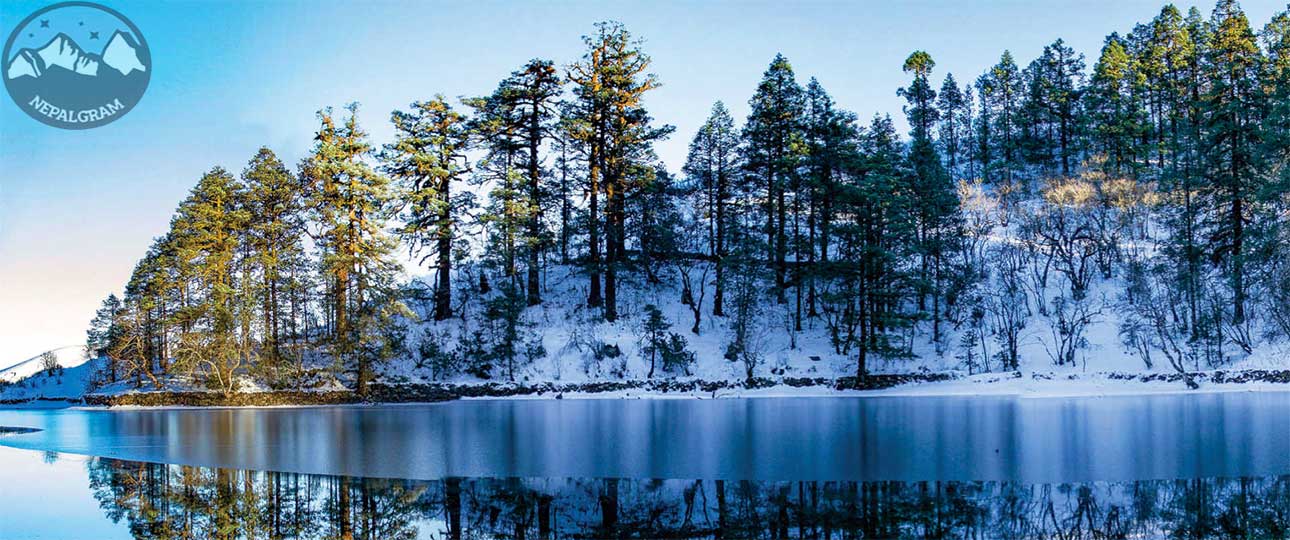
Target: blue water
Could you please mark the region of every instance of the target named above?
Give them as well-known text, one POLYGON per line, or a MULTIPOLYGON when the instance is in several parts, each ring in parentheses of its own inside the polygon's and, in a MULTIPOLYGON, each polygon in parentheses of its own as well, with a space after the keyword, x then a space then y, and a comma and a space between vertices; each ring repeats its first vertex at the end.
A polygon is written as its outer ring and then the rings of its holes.
POLYGON ((0 425, 34 427, 42 431, 4 436, 0 445, 162 463, 306 473, 432 480, 452 476, 513 477, 703 478, 737 480, 972 481, 1073 482, 1290 474, 1290 393, 1244 392, 1065 399, 1022 399, 1002 397, 677 399, 645 400, 480 400, 421 405, 235 409, 91 410, 0 410, 0 425))
POLYGON ((234 537, 332 538, 681 537, 1009 537, 1285 537, 1290 520, 1290 393, 1253 392, 1066 399, 1023 399, 1004 397, 676 399, 650 400, 489 400, 420 405, 241 409, 0 410, 0 425, 39 428, 37 432, 0 434, 0 469, 0 538, 164 538, 182 528, 201 538, 223 531, 234 537))

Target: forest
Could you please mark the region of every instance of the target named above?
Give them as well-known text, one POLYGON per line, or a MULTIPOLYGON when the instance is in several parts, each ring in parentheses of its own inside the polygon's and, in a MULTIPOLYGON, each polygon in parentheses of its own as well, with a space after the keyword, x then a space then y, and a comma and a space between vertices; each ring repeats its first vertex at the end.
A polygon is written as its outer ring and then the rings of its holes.
POLYGON ((107 297, 88 328, 87 347, 103 366, 97 384, 156 387, 182 382, 221 392, 342 385, 364 396, 374 382, 414 370, 431 380, 557 378, 580 369, 586 377, 619 379, 692 376, 701 363, 720 363, 748 378, 785 374, 769 335, 782 336, 784 349, 843 359, 848 374, 863 380, 879 361, 900 363, 931 355, 964 372, 1017 371, 1026 361, 1073 369, 1090 355, 1090 332, 1104 324, 1137 364, 1123 369, 1166 369, 1184 374, 1228 366, 1264 347, 1290 341, 1290 6, 1264 24, 1252 24, 1235 0, 1219 0, 1211 15, 1165 6, 1155 18, 1107 36, 1101 50, 1088 58, 1057 38, 1024 67, 1006 50, 986 72, 957 80, 923 51, 913 51, 903 65, 906 134, 884 113, 864 118, 841 107, 815 78, 800 77, 782 54, 772 58, 760 81, 749 81, 751 113, 740 122, 718 101, 696 134, 679 134, 645 107, 659 84, 642 41, 619 22, 598 23, 583 39, 584 53, 566 64, 535 58, 503 78, 491 93, 455 100, 437 94, 389 114, 394 140, 372 141, 357 104, 320 111, 310 153, 292 166, 264 147, 238 171, 217 165, 201 176, 135 268, 122 293, 107 297), (692 136, 684 168, 670 171, 654 153, 655 141, 692 136), (537 373, 531 367, 564 351, 583 359, 579 363, 537 373))

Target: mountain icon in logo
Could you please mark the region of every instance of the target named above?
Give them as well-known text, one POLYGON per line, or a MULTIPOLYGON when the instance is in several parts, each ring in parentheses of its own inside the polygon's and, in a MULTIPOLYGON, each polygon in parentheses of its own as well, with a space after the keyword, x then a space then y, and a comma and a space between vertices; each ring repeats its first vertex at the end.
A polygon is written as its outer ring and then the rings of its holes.
POLYGON ((51 68, 60 68, 80 75, 97 76, 103 66, 114 69, 123 76, 135 71, 143 72, 147 69, 139 59, 138 46, 128 34, 118 31, 113 33, 101 54, 87 53, 69 36, 60 32, 44 46, 38 49, 23 48, 10 61, 6 76, 11 79, 22 77, 39 77, 51 68))
POLYGON ((132 108, 141 98, 151 78, 151 53, 138 28, 118 12, 101 5, 78 1, 51 5, 30 15, 11 34, 0 57, 0 69, 7 90, 18 106, 34 118, 48 125, 68 129, 86 129, 114 121, 132 108), (108 36, 106 42, 100 40, 100 36, 108 36))

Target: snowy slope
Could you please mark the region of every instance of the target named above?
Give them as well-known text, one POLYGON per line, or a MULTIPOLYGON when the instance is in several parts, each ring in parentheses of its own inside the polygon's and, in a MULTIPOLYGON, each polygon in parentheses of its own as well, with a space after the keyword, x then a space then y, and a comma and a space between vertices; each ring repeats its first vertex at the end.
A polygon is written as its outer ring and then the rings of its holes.
MULTIPOLYGON (((14 382, 31 376, 42 370, 41 355, 37 355, 0 370, 0 381, 7 382, 14 382)), ((53 349, 58 361, 59 366, 66 368, 73 368, 84 364, 87 360, 86 351, 84 345, 75 345, 53 349)))
POLYGON ((59 399, 78 399, 84 395, 88 388, 88 382, 92 379, 95 369, 95 362, 85 362, 80 365, 50 374, 42 372, 9 385, 0 388, 0 400, 59 399))
POLYGON ((56 350, 61 368, 51 373, 45 371, 40 368, 39 356, 5 370, 4 375, 27 374, 12 379, 6 378, 0 386, 0 399, 5 401, 39 399, 77 399, 84 395, 89 388, 89 383, 100 366, 100 362, 87 360, 82 346, 60 348, 56 350))
MULTIPOLYGON (((647 378, 649 363, 640 350, 645 304, 656 304, 672 324, 671 331, 684 336, 697 359, 688 375, 656 373, 656 377, 696 378, 706 380, 743 380, 744 365, 722 357, 730 338, 729 319, 710 316, 712 290, 707 290, 699 336, 691 332, 692 316, 672 278, 659 285, 647 285, 636 275, 620 292, 620 320, 607 324, 585 305, 587 278, 572 268, 553 267, 545 274, 543 304, 525 310, 529 330, 541 340, 546 355, 517 370, 517 382, 557 381, 564 382, 647 378), (616 346, 623 352, 619 358, 595 361, 582 343, 592 340, 616 346)), ((1100 312, 1087 330, 1088 346, 1079 350, 1077 365, 1056 366, 1050 354, 1053 342, 1051 317, 1034 315, 1020 336, 1020 370, 1029 381, 1031 375, 1092 375, 1096 373, 1172 373, 1170 366, 1158 361, 1150 368, 1122 343, 1118 330, 1120 320, 1114 302, 1124 283, 1116 278, 1095 282, 1090 293, 1100 312)), ((787 317, 792 305, 777 305, 770 299, 764 304, 755 345, 763 359, 754 371, 758 377, 839 377, 855 375, 855 354, 838 354, 831 346, 827 329, 820 319, 805 319, 802 332, 792 332, 787 317)), ((431 339, 451 348, 474 340, 482 314, 470 311, 464 324, 459 318, 434 323, 428 316, 410 324, 408 355, 380 367, 382 378, 390 382, 427 382, 438 379, 430 366, 417 367, 419 341, 431 339)), ((870 358, 870 373, 896 373, 957 371, 967 375, 967 369, 960 357, 959 334, 963 331, 947 323, 941 351, 930 339, 930 322, 922 322, 912 345, 913 358, 870 358)), ((1274 341, 1261 343, 1253 354, 1222 369, 1290 369, 1290 344, 1274 341)), ((460 373, 445 380, 466 383, 480 380, 460 373)), ((506 380, 505 370, 495 369, 493 379, 506 380)), ((997 352, 997 344, 990 339, 989 354, 997 352)), ((991 371, 1000 371, 997 361, 990 364, 991 371)), ((418 312, 429 306, 411 306, 418 312)), ((1061 285, 1054 279, 1053 290, 1061 285)))

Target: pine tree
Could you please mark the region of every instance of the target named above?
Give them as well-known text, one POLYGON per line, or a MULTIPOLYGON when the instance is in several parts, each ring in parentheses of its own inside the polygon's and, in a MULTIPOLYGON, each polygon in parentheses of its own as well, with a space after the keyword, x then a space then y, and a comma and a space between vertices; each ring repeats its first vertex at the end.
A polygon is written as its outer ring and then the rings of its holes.
POLYGON ((519 274, 520 242, 528 210, 523 191, 524 177, 519 168, 525 144, 520 132, 523 121, 516 106, 515 89, 503 81, 491 95, 469 99, 464 102, 476 111, 468 126, 474 137, 478 138, 485 152, 475 168, 475 183, 490 184, 488 205, 480 219, 489 229, 485 257, 520 291, 519 274))
POLYGON ((1060 165, 1061 175, 1072 175, 1072 162, 1076 153, 1080 92, 1083 82, 1084 60, 1083 55, 1076 54, 1063 40, 1059 39, 1044 48, 1042 55, 1028 68, 1031 73, 1029 100, 1028 107, 1035 116, 1036 125, 1031 126, 1033 139, 1038 141, 1040 159, 1036 161, 1046 166, 1060 165))
POLYGON ((617 23, 603 22, 596 24, 596 35, 582 36, 586 49, 580 61, 569 66, 567 77, 574 86, 575 101, 570 103, 564 116, 566 131, 572 139, 582 146, 587 166, 587 184, 585 188, 589 202, 588 211, 588 243, 589 251, 587 265, 589 280, 588 307, 601 307, 605 304, 602 289, 602 276, 606 268, 604 212, 601 207, 601 194, 604 190, 611 121, 610 101, 612 97, 608 87, 616 51, 625 47, 625 29, 617 23))
POLYGON ((581 172, 576 144, 569 135, 567 116, 567 103, 561 103, 562 111, 554 133, 556 153, 555 160, 555 177, 553 190, 559 207, 559 221, 558 244, 561 263, 566 265, 572 262, 574 245, 577 226, 576 219, 580 210, 575 204, 574 200, 577 177, 581 172))
POLYGON ((809 318, 819 316, 818 305, 820 295, 817 282, 828 277, 837 211, 836 204, 842 178, 855 154, 855 114, 837 109, 832 99, 818 81, 812 78, 806 90, 807 119, 804 131, 805 149, 805 171, 808 202, 807 219, 807 271, 807 309, 809 318))
POLYGON ((589 279, 587 305, 596 309, 603 305, 602 285, 603 261, 602 251, 603 237, 600 194, 603 188, 608 120, 608 95, 604 89, 610 49, 613 44, 610 25, 603 23, 596 26, 596 36, 582 36, 587 49, 580 61, 569 66, 567 77, 574 86, 575 100, 566 105, 561 124, 568 137, 580 147, 586 164, 587 172, 584 190, 588 199, 587 217, 588 253, 586 268, 589 279))
POLYGON ((1276 15, 1265 27, 1260 35, 1267 55, 1262 74, 1265 104, 1268 108, 1261 125, 1263 146, 1261 162, 1267 182, 1263 188, 1260 238, 1264 305, 1273 328, 1282 336, 1290 336, 1290 196, 1290 128, 1290 8, 1276 15))
MULTIPOLYGON (((488 299, 485 305, 484 318, 489 327, 490 340, 489 347, 481 356, 499 362, 505 367, 507 379, 515 382, 517 369, 521 367, 520 362, 527 364, 545 354, 540 337, 532 336, 528 328, 531 324, 524 320, 523 316, 526 305, 524 294, 513 282, 506 281, 499 286, 498 294, 488 299)), ((486 377, 490 373, 482 372, 486 377)))
POLYGON ((641 339, 642 344, 641 351, 649 360, 649 370, 646 378, 653 378, 660 355, 666 348, 666 341, 671 324, 657 307, 652 304, 647 304, 644 308, 645 313, 641 339))
POLYGON ((551 121, 555 112, 555 99, 562 90, 562 83, 551 61, 533 59, 501 84, 508 91, 503 94, 513 102, 514 112, 519 123, 516 130, 524 143, 526 180, 525 199, 527 224, 523 242, 527 258, 527 268, 526 297, 528 305, 541 304, 540 257, 544 241, 542 219, 546 198, 543 187, 540 149, 551 136, 552 130, 551 121))
POLYGON ((653 160, 652 143, 671 134, 672 126, 652 126, 653 120, 643 106, 642 96, 660 85, 656 76, 648 72, 651 60, 640 48, 640 43, 618 22, 597 23, 597 36, 583 38, 588 48, 582 61, 570 67, 570 79, 575 83, 575 94, 580 102, 574 125, 574 137, 588 145, 589 174, 592 286, 588 304, 599 304, 600 243, 596 192, 603 192, 605 197, 604 220, 604 318, 609 321, 617 320, 618 273, 626 261, 626 201, 632 178, 638 178, 653 160))
POLYGON ((1276 15, 1263 29, 1261 36, 1267 56, 1262 70, 1263 101, 1268 108, 1261 123, 1261 138, 1264 145, 1262 163, 1272 182, 1264 192, 1275 200, 1275 194, 1290 192, 1290 7, 1276 15))
POLYGON ((997 184, 995 177, 990 169, 990 164, 994 158, 993 150, 991 145, 993 140, 992 117, 992 110, 989 104, 993 98, 994 86, 987 73, 977 78, 973 86, 978 105, 978 112, 974 117, 970 117, 971 123, 972 142, 970 149, 974 169, 977 174, 971 176, 991 185, 997 184))
POLYGON ((120 340, 122 329, 113 323, 122 313, 124 307, 120 299, 113 293, 106 297, 96 312, 87 331, 86 349, 91 358, 102 358, 107 357, 108 371, 108 382, 115 382, 117 378, 117 363, 107 354, 112 344, 120 340))
POLYGON ((844 286, 831 295, 835 306, 831 332, 842 353, 854 348, 857 354, 857 377, 862 383, 866 377, 869 354, 904 355, 904 349, 891 343, 892 332, 909 325, 913 318, 904 308, 909 292, 910 265, 908 261, 916 241, 911 175, 905 162, 890 118, 876 116, 860 140, 860 158, 853 162, 849 177, 839 193, 838 256, 831 265, 844 286))
POLYGON ((763 244, 764 232, 757 223, 760 217, 756 215, 759 194, 755 185, 744 185, 739 191, 736 203, 732 209, 728 235, 727 253, 723 260, 726 267, 725 279, 729 338, 724 355, 727 360, 744 364, 746 380, 754 379, 757 367, 761 362, 763 354, 760 327, 764 322, 763 313, 766 297, 765 293, 768 269, 763 256, 767 247, 763 244))
POLYGON ((920 310, 925 310, 925 299, 930 293, 932 304, 933 340, 939 344, 941 333, 944 259, 958 233, 958 200, 955 188, 941 162, 932 139, 934 129, 941 116, 935 106, 936 94, 931 87, 929 76, 935 64, 930 55, 922 51, 914 51, 905 62, 904 70, 915 75, 911 86, 897 91, 909 102, 905 109, 911 128, 911 142, 907 159, 913 176, 911 186, 914 199, 917 224, 917 249, 920 256, 918 305, 920 310))
POLYGON ((197 313, 196 298, 199 291, 193 286, 192 265, 179 256, 179 234, 175 228, 183 226, 184 220, 177 215, 171 222, 172 229, 154 241, 144 256, 136 265, 127 283, 122 303, 129 308, 133 334, 128 337, 136 340, 131 351, 139 356, 130 359, 131 366, 121 366, 137 375, 152 377, 157 374, 166 374, 170 368, 170 361, 175 340, 170 339, 193 328, 197 313))
POLYGON ((1232 323, 1240 326, 1246 319, 1247 283, 1246 267, 1247 261, 1246 228, 1251 217, 1252 198, 1258 191, 1259 112, 1261 107, 1258 73, 1263 59, 1247 19, 1234 0, 1220 0, 1214 11, 1211 23, 1213 33, 1207 49, 1205 63, 1210 85, 1202 97, 1202 114, 1204 119, 1205 173, 1209 181, 1204 194, 1211 202, 1211 252, 1214 259, 1224 264, 1232 297, 1232 323))
POLYGON ((103 355, 106 347, 112 340, 113 329, 111 324, 118 311, 123 308, 120 299, 113 293, 104 299, 91 322, 87 334, 86 350, 93 357, 98 357, 103 355))
POLYGON ((940 118, 940 111, 935 107, 936 93, 932 88, 929 80, 930 74, 936 64, 929 54, 923 51, 914 51, 905 61, 902 68, 905 73, 913 73, 914 79, 909 87, 898 89, 897 94, 907 100, 908 104, 904 109, 910 123, 913 143, 930 142, 933 129, 940 118))
POLYGON ((321 269, 331 288, 329 301, 334 312, 330 351, 336 363, 356 360, 356 392, 366 396, 374 362, 383 360, 391 351, 376 344, 383 339, 378 324, 391 314, 407 311, 397 298, 393 280, 399 269, 391 254, 395 244, 384 230, 391 194, 390 180, 376 171, 368 162, 372 147, 357 121, 357 104, 347 106, 348 116, 339 125, 330 109, 319 112, 320 126, 313 150, 302 166, 302 176, 307 182, 310 206, 320 229, 319 241, 323 250, 321 269))
POLYGON ((244 204, 244 190, 234 177, 221 167, 215 167, 202 177, 179 209, 177 222, 184 225, 177 233, 177 256, 191 266, 197 300, 190 305, 191 324, 180 336, 175 358, 177 367, 207 376, 207 383, 228 395, 237 390, 236 373, 251 360, 252 351, 247 342, 248 336, 243 332, 239 333, 239 307, 245 290, 239 280, 238 270, 242 236, 249 226, 250 215, 244 204))
POLYGON ((750 103, 751 111, 743 131, 745 157, 743 162, 751 174, 761 179, 764 187, 763 206, 768 253, 767 260, 772 262, 775 272, 775 295, 778 303, 786 303, 788 239, 786 233, 786 224, 789 218, 787 201, 789 186, 793 184, 802 151, 802 128, 800 121, 803 111, 803 91, 796 81, 791 65, 782 54, 777 54, 765 72, 750 103))
POLYGON ((1189 23, 1176 8, 1167 5, 1151 23, 1152 33, 1151 43, 1140 63, 1153 99, 1152 107, 1158 146, 1160 173, 1160 191, 1171 195, 1175 203, 1161 207, 1161 217, 1170 234, 1162 252, 1172 267, 1173 279, 1185 304, 1182 319, 1183 327, 1190 329, 1192 341, 1199 337, 1200 302, 1203 270, 1199 234, 1200 221, 1199 178, 1196 155, 1200 122, 1196 111, 1202 79, 1199 74, 1200 46, 1194 34, 1200 23, 1189 23))
POLYGON ((980 144, 989 146, 988 157, 983 164, 988 179, 998 184, 1005 196, 1005 201, 1019 195, 1024 188, 1019 177, 1022 159, 1021 146, 1020 113, 1023 91, 1023 81, 1017 65, 1009 51, 1005 51, 999 62, 984 75, 978 84, 981 98, 982 120, 989 123, 981 134, 982 139, 980 144))
POLYGON ((396 134, 396 141, 386 145, 383 153, 384 169, 400 185, 401 219, 404 225, 397 231, 414 255, 422 254, 421 263, 432 257, 436 258, 436 273, 434 293, 434 319, 439 322, 452 316, 452 254, 462 202, 453 198, 453 184, 461 182, 470 169, 466 161, 471 142, 466 117, 452 109, 441 95, 429 101, 413 103, 409 111, 396 111, 391 115, 396 134))
POLYGON ((937 101, 937 107, 941 113, 937 132, 938 140, 946 161, 946 169, 952 181, 960 179, 962 174, 963 155, 965 151, 967 132, 964 128, 965 121, 969 121, 970 114, 968 101, 969 97, 961 90, 952 74, 947 74, 941 87, 937 101))
POLYGON ((679 185, 662 164, 650 169, 637 169, 637 178, 633 183, 639 186, 635 197, 630 199, 629 212, 636 217, 634 224, 636 244, 639 248, 641 266, 645 273, 646 282, 652 285, 661 284, 660 269, 664 263, 680 258, 680 234, 681 214, 677 203, 684 198, 684 187, 679 185))
POLYGON ((1131 88, 1134 81, 1134 64, 1121 38, 1113 33, 1107 40, 1100 57, 1094 68, 1087 95, 1090 120, 1093 124, 1092 133, 1096 151, 1106 155, 1107 173, 1118 174, 1137 171, 1138 166, 1136 162, 1138 135, 1140 127, 1131 88))
POLYGON ((1148 97, 1148 109, 1153 135, 1153 149, 1157 156, 1157 167, 1161 169, 1162 177, 1177 175, 1179 170, 1180 148, 1179 140, 1181 121, 1185 121, 1186 79, 1186 68, 1195 52, 1195 45, 1185 26, 1181 13, 1173 6, 1167 6, 1150 22, 1150 36, 1139 55, 1137 62, 1148 97))
POLYGON ((521 171, 513 168, 503 168, 487 193, 487 201, 478 217, 479 221, 485 228, 486 236, 482 260, 490 266, 501 270, 507 281, 520 296, 525 296, 518 269, 522 243, 528 221, 528 207, 525 192, 525 179, 521 171))
POLYGON ((248 222, 245 241, 252 273, 259 276, 261 282, 253 286, 253 292, 261 298, 261 360, 275 365, 282 359, 281 343, 283 331, 287 325, 282 319, 289 316, 284 290, 290 289, 291 273, 306 264, 302 238, 304 231, 303 201, 300 193, 300 184, 270 149, 261 148, 243 172, 244 201, 248 222))
POLYGON ((728 252, 727 245, 731 217, 729 213, 735 196, 733 185, 737 171, 738 134, 735 130, 733 119, 722 102, 718 101, 713 107, 710 115, 691 142, 684 171, 701 195, 698 206, 707 217, 706 221, 708 254, 714 262, 715 272, 715 288, 712 312, 714 316, 724 316, 725 265, 723 260, 728 252))
POLYGON ((152 371, 151 341, 150 328, 148 321, 148 300, 140 285, 140 281, 132 277, 126 288, 122 307, 113 317, 111 327, 116 329, 114 339, 108 343, 106 353, 110 360, 110 379, 115 380, 134 379, 134 387, 141 386, 143 377, 147 377, 158 388, 162 387, 152 371))

